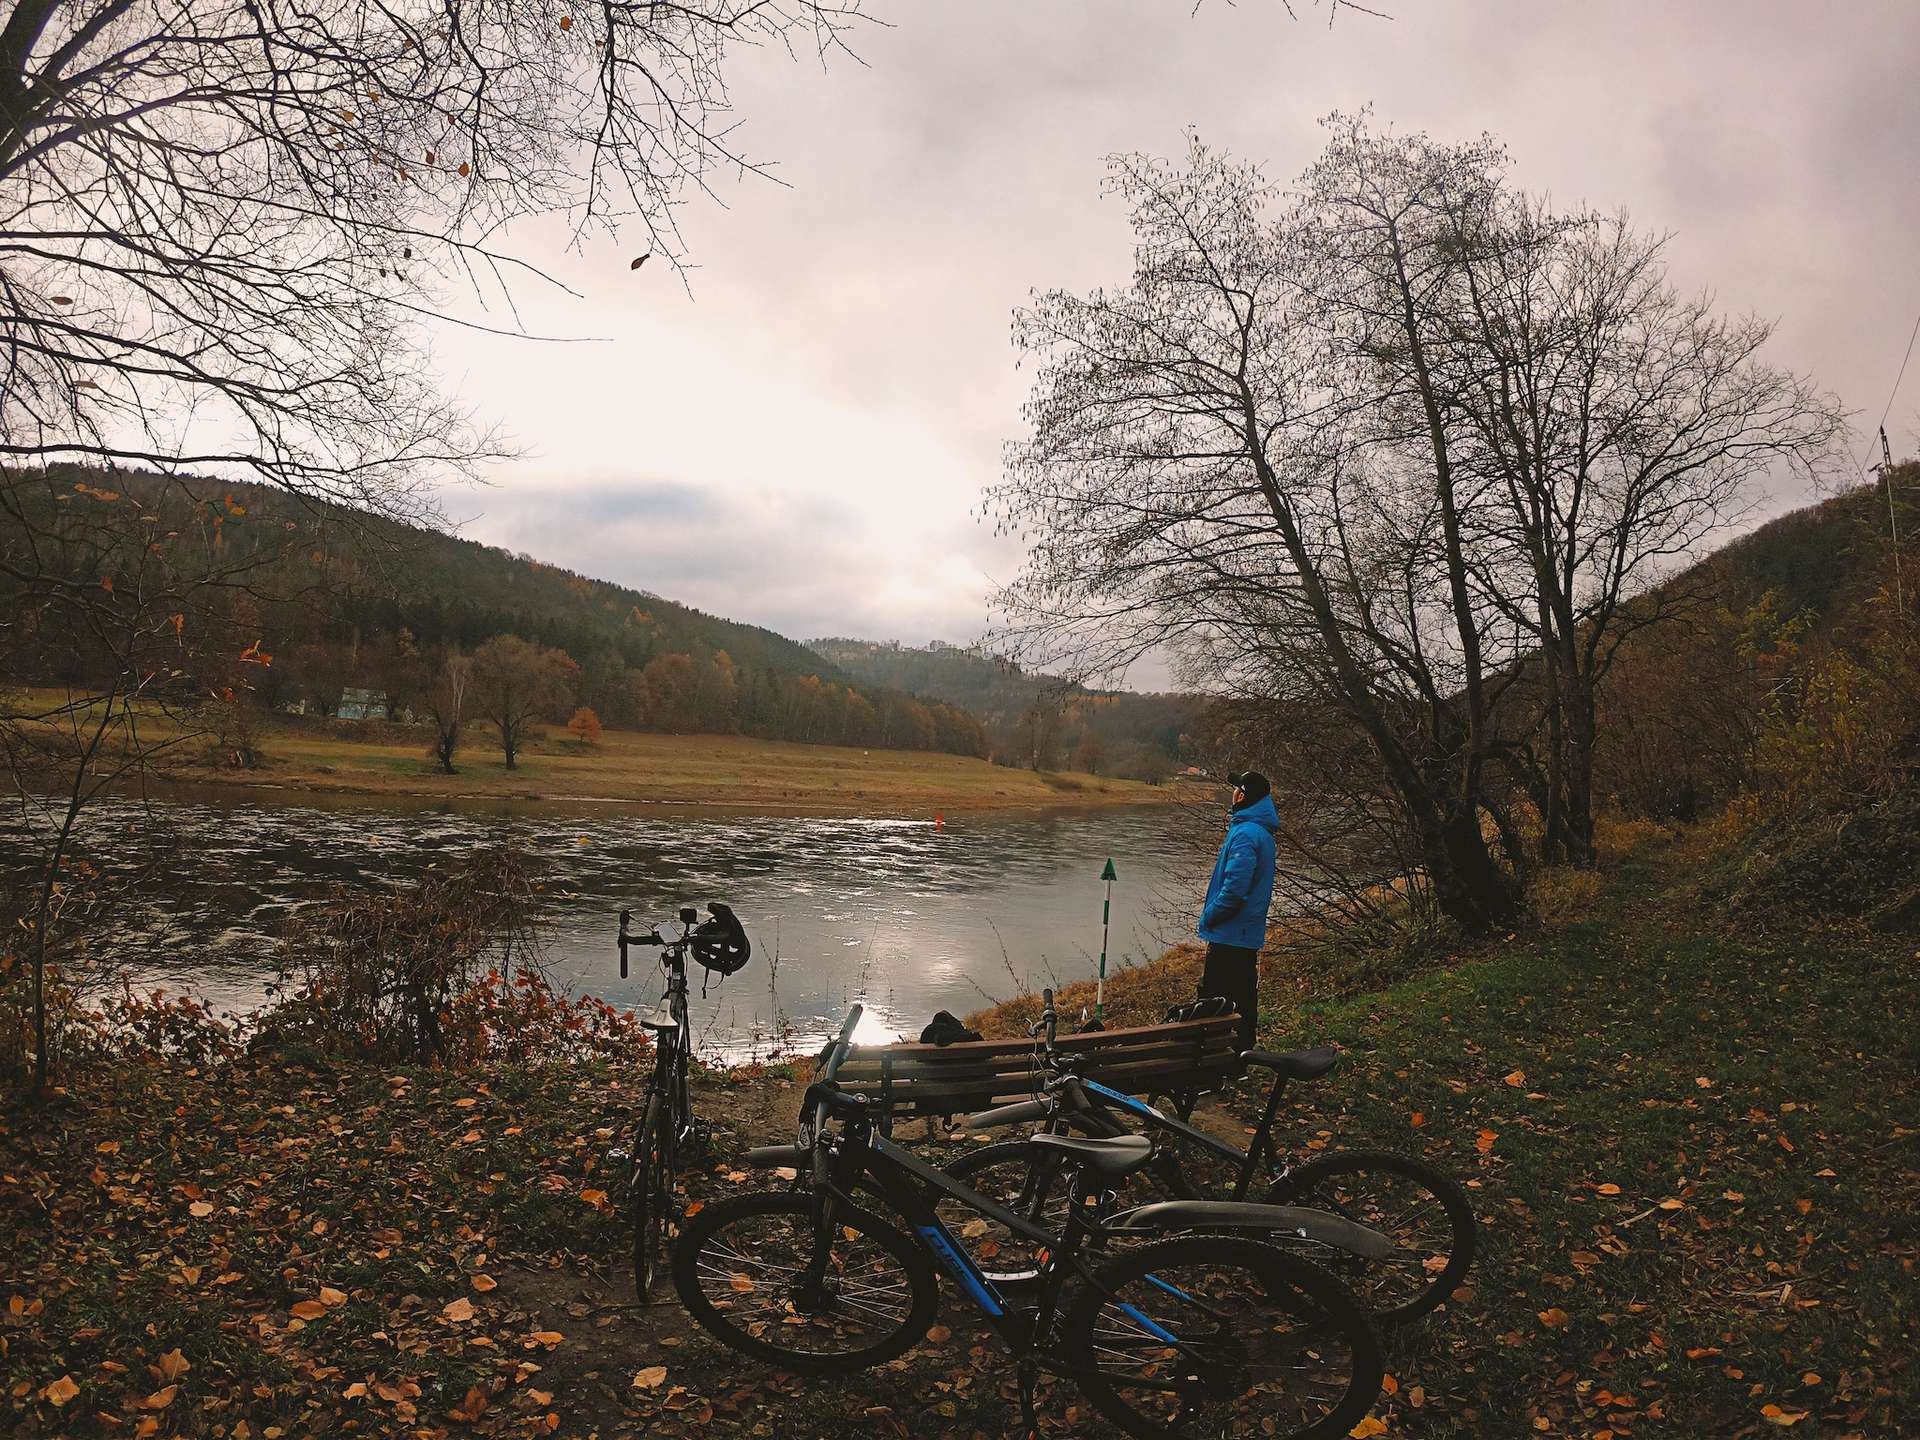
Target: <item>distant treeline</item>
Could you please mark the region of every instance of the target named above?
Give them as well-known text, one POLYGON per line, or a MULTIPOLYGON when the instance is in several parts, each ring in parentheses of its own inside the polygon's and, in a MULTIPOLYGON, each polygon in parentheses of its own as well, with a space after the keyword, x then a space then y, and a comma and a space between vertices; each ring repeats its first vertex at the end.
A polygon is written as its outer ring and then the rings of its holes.
POLYGON ((1208 707, 1205 698, 1189 695, 1093 690, 1045 675, 1028 673, 1010 661, 976 649, 937 644, 922 648, 833 636, 808 642, 814 652, 855 678, 960 706, 983 721, 995 762, 1040 770, 1068 765, 1079 770, 1158 783, 1183 763, 1188 737, 1208 707))
MULTIPOLYGON (((679 733, 725 733, 795 741, 987 754, 985 727, 961 707, 850 678, 805 647, 763 628, 724 620, 671 601, 440 532, 303 501, 265 486, 202 481, 187 490, 142 473, 56 467, 40 473, 46 486, 14 484, 15 502, 53 509, 71 504, 77 485, 140 500, 171 530, 198 530, 220 555, 227 580, 221 618, 236 643, 255 644, 272 662, 245 667, 246 694, 260 707, 332 714, 349 687, 378 692, 393 719, 418 709, 448 653, 470 654, 498 635, 516 635, 572 660, 571 683, 539 718, 562 724, 576 705, 590 706, 607 726, 679 733)), ((85 640, 42 633, 30 650, 15 654, 17 681, 84 681, 93 649, 85 640)))

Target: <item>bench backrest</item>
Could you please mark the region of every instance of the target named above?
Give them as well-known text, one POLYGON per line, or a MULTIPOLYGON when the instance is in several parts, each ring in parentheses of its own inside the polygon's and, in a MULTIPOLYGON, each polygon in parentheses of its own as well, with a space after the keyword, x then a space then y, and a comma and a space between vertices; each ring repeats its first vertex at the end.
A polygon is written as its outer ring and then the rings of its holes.
MULTIPOLYGON (((1040 1082, 1033 1069, 1034 1041, 1023 1038, 937 1045, 917 1043, 853 1047, 840 1068, 836 1081, 842 1088, 871 1097, 885 1106, 888 1120, 956 1115, 1026 1098, 1040 1082)), ((1210 1086, 1241 1069, 1235 1045, 1238 1017, 1227 1015, 1208 1019, 1059 1036, 1059 1049, 1086 1057, 1079 1073, 1127 1094, 1181 1096, 1210 1086)))

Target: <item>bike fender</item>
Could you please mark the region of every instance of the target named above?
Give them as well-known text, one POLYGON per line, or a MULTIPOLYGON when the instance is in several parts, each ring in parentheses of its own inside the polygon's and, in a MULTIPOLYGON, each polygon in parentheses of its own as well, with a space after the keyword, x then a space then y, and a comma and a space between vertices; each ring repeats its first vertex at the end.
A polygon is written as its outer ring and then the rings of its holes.
POLYGON ((808 1152, 797 1145, 778 1145, 758 1147, 748 1150, 744 1157, 746 1165, 761 1168, 800 1167, 808 1163, 808 1152))
POLYGON ((1307 1208, 1232 1201, 1180 1200, 1152 1203, 1123 1212, 1107 1221, 1108 1228, 1129 1231, 1187 1229, 1239 1229, 1289 1233, 1369 1259, 1386 1259, 1396 1249, 1391 1239, 1379 1232, 1343 1218, 1307 1208))
POLYGON ((961 1120, 959 1128, 967 1130, 983 1130, 1009 1125, 1029 1123, 1049 1118, 1055 1108, 1050 1100, 1030 1100, 991 1109, 968 1116, 961 1120))

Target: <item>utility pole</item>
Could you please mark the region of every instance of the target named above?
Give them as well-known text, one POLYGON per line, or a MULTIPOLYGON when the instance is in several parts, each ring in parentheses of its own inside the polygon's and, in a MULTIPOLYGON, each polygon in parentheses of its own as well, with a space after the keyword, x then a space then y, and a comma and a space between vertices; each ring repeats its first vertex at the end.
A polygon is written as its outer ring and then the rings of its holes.
POLYGON ((1878 427, 1883 456, 1882 476, 1886 487, 1893 552, 1893 564, 1896 589, 1896 613, 1903 618, 1905 614, 1900 540, 1894 490, 1893 469, 1890 447, 1884 425, 1878 427))

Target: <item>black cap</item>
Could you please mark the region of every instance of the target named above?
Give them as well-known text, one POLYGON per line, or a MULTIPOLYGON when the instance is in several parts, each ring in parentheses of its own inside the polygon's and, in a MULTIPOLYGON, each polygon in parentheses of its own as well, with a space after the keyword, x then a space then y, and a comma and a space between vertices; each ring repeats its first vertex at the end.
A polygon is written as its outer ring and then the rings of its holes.
POLYGON ((1271 794, 1270 783, 1265 775, 1259 772, 1258 771, 1229 772, 1227 779, 1235 788, 1244 792, 1243 804, 1251 804, 1271 794))

